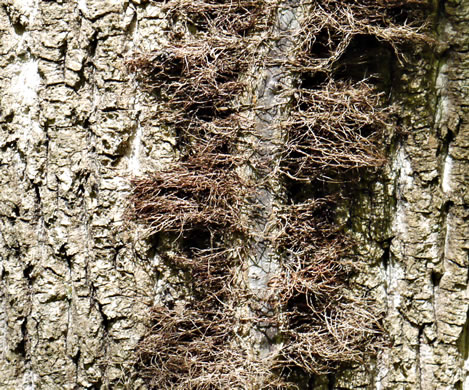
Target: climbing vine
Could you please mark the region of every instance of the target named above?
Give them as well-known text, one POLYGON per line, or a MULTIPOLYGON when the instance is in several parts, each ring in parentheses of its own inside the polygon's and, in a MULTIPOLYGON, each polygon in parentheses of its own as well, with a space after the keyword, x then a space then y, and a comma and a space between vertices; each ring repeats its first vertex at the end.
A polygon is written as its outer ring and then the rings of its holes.
POLYGON ((129 72, 135 73, 142 87, 156 98, 158 124, 172 129, 177 136, 180 159, 171 166, 147 176, 133 178, 128 218, 146 225, 152 235, 174 234, 173 247, 159 254, 169 267, 182 271, 190 291, 186 300, 179 304, 163 302, 152 310, 153 327, 140 345, 140 369, 152 387, 159 389, 252 389, 297 388, 292 374, 299 371, 306 375, 329 373, 347 364, 361 362, 387 344, 380 322, 381 313, 371 299, 353 293, 348 284, 349 276, 358 270, 360 259, 353 255, 353 244, 335 219, 335 206, 346 187, 346 175, 348 171, 380 166, 386 161, 379 141, 392 123, 392 111, 386 98, 377 88, 382 82, 373 60, 353 51, 357 40, 368 42, 401 61, 400 46, 409 41, 421 44, 426 39, 406 21, 419 10, 422 1, 353 0, 345 1, 320 0, 309 2, 265 0, 239 1, 205 0, 174 0, 160 3, 169 22, 167 43, 151 53, 136 53, 127 63, 129 72), (268 221, 274 228, 262 230, 263 239, 280 260, 278 269, 269 276, 268 294, 254 295, 242 275, 252 239, 252 212, 247 212, 260 187, 277 199, 268 221), (278 83, 274 93, 283 97, 282 115, 268 124, 278 139, 262 139, 255 118, 272 109, 256 102, 252 84, 258 69, 269 68, 287 75, 291 83, 278 83), (282 51, 281 13, 290 9, 298 25, 291 39, 298 43, 286 56, 271 56, 272 47, 282 51), (252 324, 263 324, 269 343, 276 346, 267 354, 253 354, 249 335, 252 324), (327 182, 343 183, 330 193, 327 182), (283 189, 272 188, 272 175, 283 189), (276 151, 265 157, 263 149, 276 151), (246 167, 257 175, 245 175, 246 167), (259 305, 252 303, 258 299, 266 301, 259 305))

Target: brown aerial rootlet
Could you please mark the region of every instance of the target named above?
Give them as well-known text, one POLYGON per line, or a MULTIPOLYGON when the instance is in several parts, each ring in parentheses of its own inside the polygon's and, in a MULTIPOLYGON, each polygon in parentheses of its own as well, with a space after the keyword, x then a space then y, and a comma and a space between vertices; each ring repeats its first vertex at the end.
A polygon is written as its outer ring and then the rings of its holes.
POLYGON ((292 376, 328 373, 350 363, 363 362, 388 343, 380 325, 380 314, 372 300, 353 292, 348 283, 349 275, 360 270, 360 259, 353 254, 353 244, 335 219, 335 206, 346 185, 345 174, 352 170, 381 166, 386 159, 379 142, 392 122, 392 110, 385 94, 379 64, 354 48, 355 39, 367 39, 397 61, 405 61, 399 49, 404 43, 423 44, 427 39, 407 22, 424 1, 331 0, 299 1, 256 0, 252 1, 172 0, 162 4, 169 23, 167 43, 153 52, 135 54, 127 63, 128 71, 136 74, 142 88, 154 96, 160 125, 171 129, 178 135, 180 159, 171 166, 148 176, 133 178, 127 218, 147 225, 150 234, 170 233, 174 237, 172 249, 159 253, 167 265, 183 273, 189 293, 185 301, 158 305, 152 311, 153 326, 140 345, 140 366, 142 374, 154 389, 284 389, 297 387, 292 376), (260 191, 269 192, 276 200, 269 230, 262 231, 262 238, 279 258, 279 270, 270 276, 265 302, 259 305, 253 302, 260 297, 252 293, 241 275, 253 241, 251 225, 253 216, 247 210, 260 191), (288 101, 281 108, 285 115, 269 124, 280 136, 272 155, 264 155, 259 151, 275 141, 258 134, 254 116, 271 109, 256 103, 255 92, 250 82, 261 69, 279 69, 294 81, 293 85, 279 84, 277 93, 288 101), (295 13, 299 26, 294 39, 301 44, 282 56, 270 56, 271 50, 281 50, 282 31, 279 27, 280 15, 285 9, 295 13), (266 356, 254 353, 248 337, 253 323, 275 330, 270 342, 275 348, 266 356), (271 186, 273 176, 285 189, 278 191, 271 186), (258 142, 249 144, 251 154, 246 152, 246 140, 254 138, 258 142), (257 171, 255 176, 243 175, 245 169, 257 171))

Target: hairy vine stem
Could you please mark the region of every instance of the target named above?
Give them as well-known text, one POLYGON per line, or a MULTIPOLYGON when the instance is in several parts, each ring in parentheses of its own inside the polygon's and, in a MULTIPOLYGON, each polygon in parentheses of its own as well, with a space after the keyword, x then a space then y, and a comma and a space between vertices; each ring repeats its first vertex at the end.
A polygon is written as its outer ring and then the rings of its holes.
POLYGON ((337 195, 312 191, 302 198, 291 193, 292 183, 318 185, 351 169, 378 167, 386 160, 378 143, 390 122, 391 109, 372 83, 375 76, 344 74, 347 53, 357 35, 373 38, 390 52, 399 53, 399 47, 404 41, 426 42, 417 29, 402 21, 403 9, 420 6, 421 1, 321 0, 311 2, 264 0, 217 1, 213 0, 172 0, 161 4, 170 22, 183 24, 185 32, 170 27, 168 44, 150 53, 136 53, 126 64, 148 92, 158 94, 158 118, 161 125, 173 128, 179 137, 181 159, 170 168, 145 177, 133 178, 128 218, 146 224, 152 234, 177 231, 181 242, 176 251, 161 254, 171 266, 185 272, 193 294, 182 306, 160 305, 151 312, 155 324, 140 346, 141 369, 152 387, 160 389, 275 389, 298 388, 290 374, 300 371, 306 375, 332 372, 346 364, 361 362, 387 344, 380 323, 380 311, 372 300, 355 294, 348 288, 348 276, 359 269, 360 260, 353 257, 353 244, 336 224, 334 212, 337 195))

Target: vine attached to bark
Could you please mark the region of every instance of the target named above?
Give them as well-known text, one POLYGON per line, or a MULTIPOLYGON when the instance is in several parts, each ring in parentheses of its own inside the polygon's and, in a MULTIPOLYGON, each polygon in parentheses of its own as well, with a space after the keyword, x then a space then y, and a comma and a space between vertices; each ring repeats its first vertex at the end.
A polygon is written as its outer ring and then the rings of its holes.
POLYGON ((272 174, 280 182, 322 187, 325 181, 343 176, 347 170, 381 166, 385 160, 379 141, 390 122, 390 111, 385 98, 374 86, 375 74, 360 78, 350 77, 343 70, 347 51, 356 37, 372 37, 400 58, 399 46, 407 41, 422 42, 426 39, 405 22, 404 14, 418 8, 422 1, 374 1, 369 0, 294 2, 271 0, 233 1, 199 0, 172 0, 161 4, 170 24, 167 44, 150 53, 137 53, 127 62, 129 72, 136 73, 143 87, 157 98, 157 114, 161 126, 173 128, 178 137, 181 159, 170 167, 145 177, 133 178, 128 218, 145 224, 151 233, 176 232, 178 244, 172 251, 160 254, 166 263, 186 275, 191 294, 184 303, 160 305, 151 312, 154 325, 139 347, 141 371, 154 389, 253 389, 296 388, 296 384, 290 380, 291 373, 299 371, 310 375, 330 372, 348 364, 362 362, 385 344, 378 308, 369 298, 352 293, 348 283, 349 275, 359 271, 360 260, 353 256, 353 245, 335 221, 335 204, 342 193, 316 195, 313 190, 298 200, 296 196, 279 196, 283 202, 275 207, 274 229, 266 229, 263 237, 280 259, 280 269, 270 279, 265 303, 272 309, 268 316, 261 310, 242 311, 244 306, 257 307, 252 301, 260 298, 249 290, 239 274, 250 238, 249 219, 244 211, 260 187, 267 185, 272 174), (252 94, 248 73, 263 67, 276 67, 296 81, 293 86, 280 84, 275 93, 285 97, 287 102, 281 109, 288 113, 287 119, 272 122, 283 139, 276 147, 278 154, 265 159, 256 182, 242 175, 242 167, 253 165, 249 153, 241 153, 245 140, 251 136, 260 138, 251 114, 271 110, 244 96, 252 94), (295 9, 300 27, 293 38, 299 43, 292 52, 281 58, 268 56, 271 44, 282 50, 274 34, 280 10, 295 9), (254 323, 265 324, 265 329, 275 329, 273 353, 261 357, 250 350, 248 327, 254 323), (269 169, 274 159, 280 169, 273 172, 269 169))

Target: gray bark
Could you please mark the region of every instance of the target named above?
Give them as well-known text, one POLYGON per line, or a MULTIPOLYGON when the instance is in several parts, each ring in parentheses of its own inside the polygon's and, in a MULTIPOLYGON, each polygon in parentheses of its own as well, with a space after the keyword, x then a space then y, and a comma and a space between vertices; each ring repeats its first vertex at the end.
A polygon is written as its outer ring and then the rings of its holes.
MULTIPOLYGON (((150 50, 163 41, 164 17, 156 4, 122 0, 28 1, 3 0, 0 6, 0 350, 0 389, 145 388, 134 365, 136 345, 148 329, 148 310, 158 296, 174 293, 166 275, 152 256, 151 243, 139 238, 139 231, 122 222, 130 176, 148 173, 174 159, 175 135, 154 125, 153 105, 124 71, 124 59, 135 50, 150 50)), ((469 193, 466 186, 469 169, 469 36, 468 32, 469 0, 448 0, 438 5, 436 34, 445 45, 435 55, 420 48, 396 74, 394 93, 407 135, 391 146, 392 153, 383 173, 363 179, 354 198, 342 207, 343 220, 350 220, 350 232, 360 243, 360 252, 370 266, 355 281, 372 290, 386 311, 385 326, 393 345, 382 352, 376 363, 350 369, 333 377, 317 378, 314 388, 429 389, 469 389, 468 282, 469 193)))

